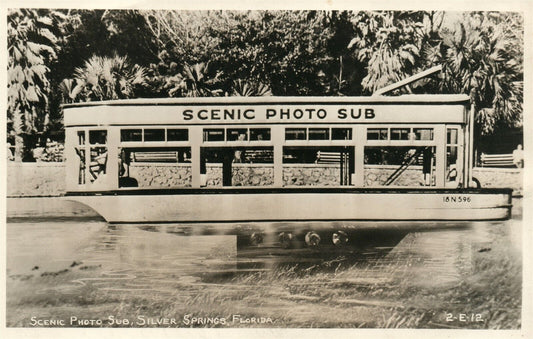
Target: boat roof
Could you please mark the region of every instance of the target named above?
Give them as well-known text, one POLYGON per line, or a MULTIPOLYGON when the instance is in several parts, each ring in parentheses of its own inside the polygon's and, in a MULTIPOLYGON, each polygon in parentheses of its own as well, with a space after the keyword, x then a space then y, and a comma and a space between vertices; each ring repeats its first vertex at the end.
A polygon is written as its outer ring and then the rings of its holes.
POLYGON ((77 103, 63 104, 62 108, 70 108, 90 106, 125 106, 148 105, 209 105, 240 104, 244 105, 251 104, 255 105, 266 104, 338 104, 342 103, 353 104, 468 104, 470 100, 469 96, 464 94, 410 94, 412 95, 390 96, 361 96, 357 97, 341 96, 334 97, 302 96, 298 97, 280 96, 242 97, 237 96, 223 97, 196 97, 174 98, 143 98, 99 101, 83 102, 77 103))

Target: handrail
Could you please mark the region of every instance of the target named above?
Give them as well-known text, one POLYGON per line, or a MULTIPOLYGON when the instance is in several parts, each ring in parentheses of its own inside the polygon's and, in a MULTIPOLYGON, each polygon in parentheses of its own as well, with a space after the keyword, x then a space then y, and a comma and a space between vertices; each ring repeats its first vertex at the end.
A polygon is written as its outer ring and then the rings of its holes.
POLYGON ((414 75, 407 78, 398 82, 392 84, 379 89, 372 94, 372 96, 379 96, 392 91, 399 88, 414 82, 434 73, 442 71, 442 65, 437 65, 427 70, 414 75))
POLYGON ((402 163, 399 168, 396 169, 386 181, 384 185, 387 186, 391 185, 412 163, 412 160, 417 158, 421 153, 429 147, 429 146, 424 147, 426 148, 417 149, 416 152, 403 162, 402 163))

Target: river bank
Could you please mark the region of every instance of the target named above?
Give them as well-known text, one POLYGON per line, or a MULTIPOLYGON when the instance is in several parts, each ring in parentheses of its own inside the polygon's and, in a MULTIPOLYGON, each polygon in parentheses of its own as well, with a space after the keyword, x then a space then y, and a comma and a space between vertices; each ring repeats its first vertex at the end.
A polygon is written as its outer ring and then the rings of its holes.
MULTIPOLYGON (((66 172, 64 163, 57 162, 53 163, 40 162, 36 163, 20 163, 8 162, 7 167, 7 197, 35 197, 62 196, 65 192, 65 182, 66 172)), ((473 174, 480 182, 482 187, 493 188, 512 188, 514 197, 523 195, 523 176, 522 169, 510 168, 475 168, 473 174)))

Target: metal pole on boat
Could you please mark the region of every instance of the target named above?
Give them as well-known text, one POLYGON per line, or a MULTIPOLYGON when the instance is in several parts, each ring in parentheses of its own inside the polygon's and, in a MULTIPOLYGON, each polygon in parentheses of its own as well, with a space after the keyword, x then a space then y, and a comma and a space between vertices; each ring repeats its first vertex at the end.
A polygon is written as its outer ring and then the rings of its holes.
MULTIPOLYGON (((474 164, 473 154, 474 132, 474 122, 475 106, 475 102, 471 99, 471 106, 469 114, 469 119, 468 117, 469 122, 468 129, 469 127, 468 150, 468 168, 467 187, 473 187, 472 184, 473 183, 472 179, 473 175, 472 175, 474 164)), ((471 97, 472 99, 472 94, 471 97)))
POLYGON ((438 65, 422 72, 416 74, 405 79, 384 87, 377 90, 371 96, 380 96, 404 86, 408 85, 412 83, 430 75, 434 73, 442 71, 442 65, 438 65))

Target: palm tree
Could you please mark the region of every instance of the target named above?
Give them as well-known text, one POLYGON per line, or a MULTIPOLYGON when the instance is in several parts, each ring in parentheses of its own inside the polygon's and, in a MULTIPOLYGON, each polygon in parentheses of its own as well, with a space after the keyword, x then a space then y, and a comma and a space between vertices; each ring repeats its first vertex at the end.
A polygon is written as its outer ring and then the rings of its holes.
POLYGON ((214 75, 209 68, 209 63, 205 63, 201 62, 193 65, 185 64, 181 73, 169 78, 167 81, 167 86, 170 96, 193 97, 207 97, 220 96, 223 92, 219 87, 221 83, 221 78, 222 72, 216 72, 214 75))
POLYGON ((65 79, 59 84, 59 88, 61 96, 61 102, 64 103, 71 103, 75 102, 77 97, 82 89, 79 85, 78 87, 75 79, 65 79))
MULTIPOLYGON (((482 135, 492 134, 498 126, 512 126, 521 124, 522 116, 523 84, 523 66, 521 60, 523 53, 519 42, 510 35, 511 32, 505 30, 505 18, 496 22, 490 19, 487 12, 466 14, 454 33, 443 34, 443 42, 446 48, 444 62, 445 68, 445 80, 443 84, 443 91, 470 94, 472 102, 475 106, 476 121, 482 135)), ((500 14, 505 16, 510 14, 500 14)))
POLYGON ((253 81, 249 80, 248 81, 240 79, 233 81, 233 87, 232 96, 272 96, 271 89, 266 85, 260 82, 253 81))
POLYGON ((8 119, 11 125, 10 129, 15 138, 15 161, 21 161, 32 147, 35 142, 37 133, 42 132, 48 123, 48 96, 50 88, 48 77, 50 61, 56 58, 57 38, 55 33, 58 21, 63 17, 59 12, 51 12, 47 10, 23 9, 9 10, 8 19, 8 119))
POLYGON ((65 79, 62 84, 63 96, 66 100, 79 101, 98 101, 105 100, 122 99, 135 97, 136 89, 145 85, 146 71, 143 67, 136 65, 131 65, 127 58, 116 55, 112 57, 106 57, 94 56, 85 62, 83 66, 75 69, 74 76, 77 85, 73 88, 73 79, 65 79))

